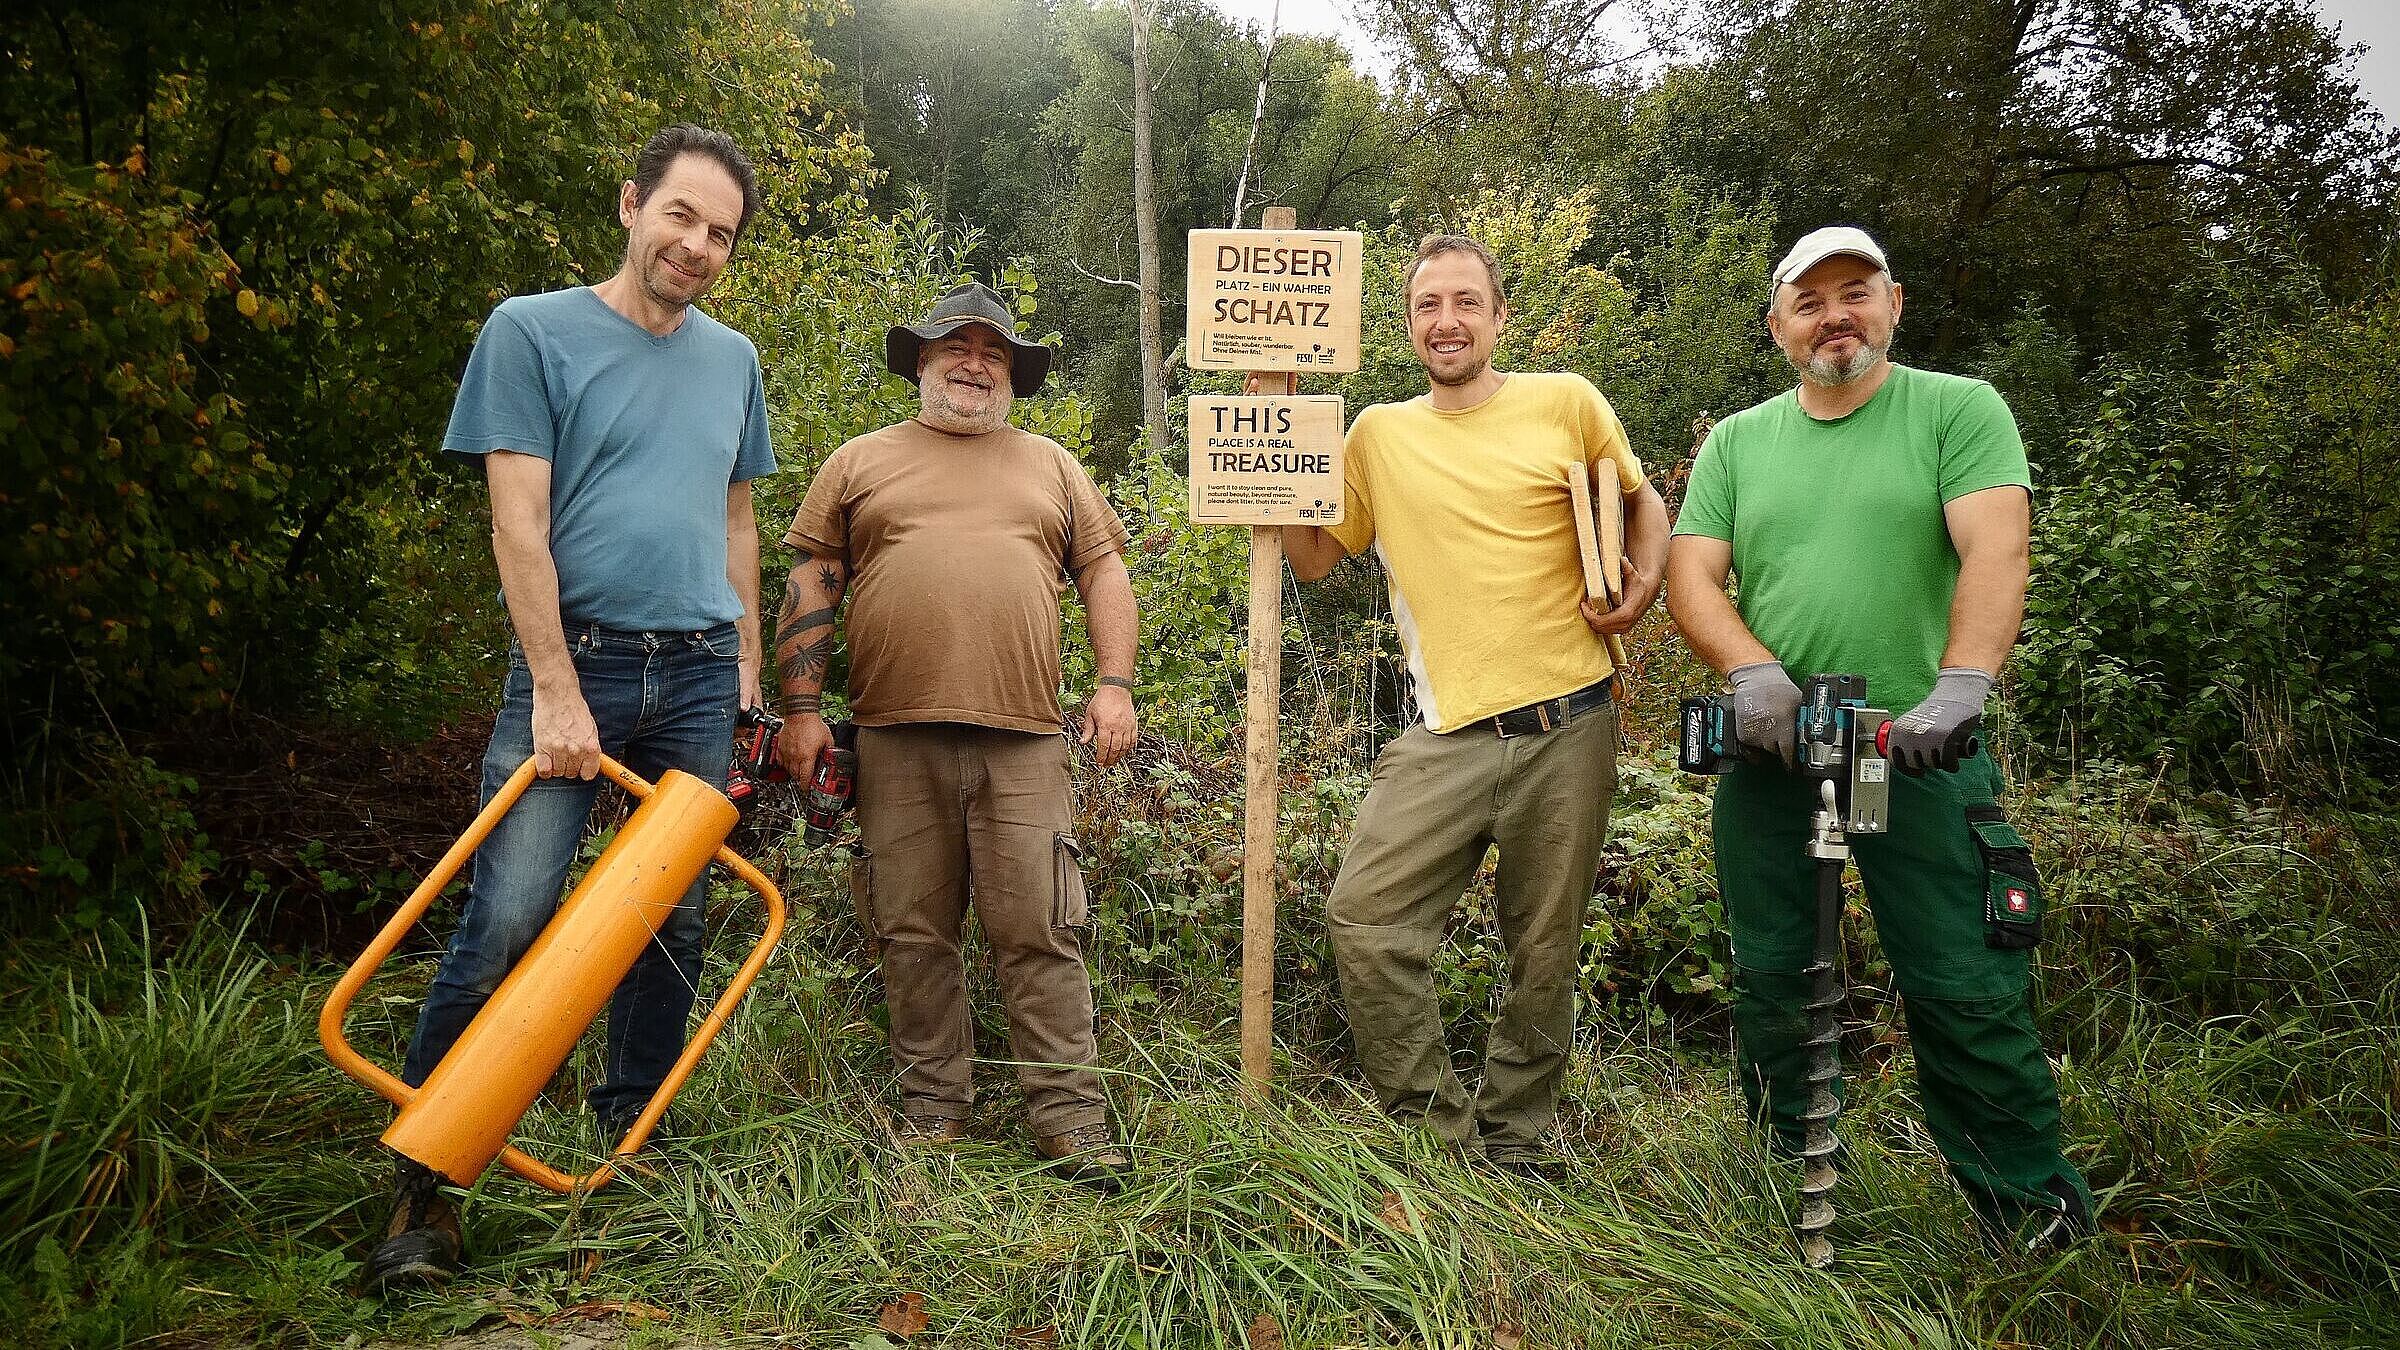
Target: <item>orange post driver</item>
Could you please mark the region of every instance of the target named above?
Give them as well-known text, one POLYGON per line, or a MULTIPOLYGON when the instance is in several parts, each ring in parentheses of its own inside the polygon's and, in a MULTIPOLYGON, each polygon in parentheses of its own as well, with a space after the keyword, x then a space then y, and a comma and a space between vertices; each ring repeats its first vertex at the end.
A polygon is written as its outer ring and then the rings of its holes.
POLYGON ((614 1174, 614 1161, 577 1176, 542 1163, 508 1144, 506 1140, 694 880, 715 860, 759 894, 768 912, 762 935, 614 1153, 621 1158, 638 1150, 766 961, 786 922, 782 897, 756 867, 723 845, 739 816, 731 800, 699 778, 670 769, 655 787, 604 755, 601 769, 641 803, 421 1087, 411 1088, 349 1046, 342 1025, 356 995, 536 777, 531 758, 517 770, 334 987, 319 1018, 320 1040, 335 1066, 401 1107, 382 1143, 462 1186, 471 1186, 494 1160, 540 1186, 562 1194, 597 1188, 614 1174))

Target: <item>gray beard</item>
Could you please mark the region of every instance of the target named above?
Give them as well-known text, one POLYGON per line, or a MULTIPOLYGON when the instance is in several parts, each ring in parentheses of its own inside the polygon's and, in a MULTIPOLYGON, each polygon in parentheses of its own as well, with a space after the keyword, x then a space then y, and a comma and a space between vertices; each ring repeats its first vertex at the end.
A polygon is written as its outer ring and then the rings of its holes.
POLYGON ((1006 424, 1014 400, 995 396, 992 406, 982 415, 969 416, 950 403, 937 387, 922 390, 919 419, 938 430, 957 435, 977 435, 996 431, 1006 424))
POLYGON ((1854 382, 1869 373, 1888 355, 1889 347, 1867 344, 1862 337, 1858 350, 1846 361, 1838 361, 1820 354, 1813 354, 1806 363, 1794 363, 1800 375, 1808 383, 1823 387, 1838 387, 1854 382))

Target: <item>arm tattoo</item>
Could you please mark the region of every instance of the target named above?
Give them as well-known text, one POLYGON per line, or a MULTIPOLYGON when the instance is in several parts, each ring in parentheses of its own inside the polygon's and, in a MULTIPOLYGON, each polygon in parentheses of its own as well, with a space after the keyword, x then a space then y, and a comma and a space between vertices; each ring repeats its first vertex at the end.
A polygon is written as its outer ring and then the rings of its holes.
POLYGON ((793 615, 788 612, 796 605, 787 605, 785 614, 778 616, 778 635, 795 635, 815 628, 832 626, 839 610, 832 606, 823 607, 803 614, 793 615))
POLYGON ((830 595, 838 596, 843 588, 844 579, 840 571, 830 563, 820 564, 817 576, 821 590, 830 595))
POLYGON ((821 686, 829 664, 833 646, 832 633, 828 630, 818 637, 807 641, 787 642, 778 652, 778 675, 784 690, 797 692, 804 686, 821 686))
POLYGON ((776 632, 780 634, 790 630, 792 620, 799 605, 804 600, 799 587, 787 585, 780 603, 776 619, 776 632))

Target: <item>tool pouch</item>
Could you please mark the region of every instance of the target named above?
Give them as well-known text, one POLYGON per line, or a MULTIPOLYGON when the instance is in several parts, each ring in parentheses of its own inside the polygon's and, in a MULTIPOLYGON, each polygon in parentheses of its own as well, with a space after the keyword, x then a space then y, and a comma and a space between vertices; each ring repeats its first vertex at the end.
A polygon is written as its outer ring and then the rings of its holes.
POLYGON ((2040 938, 2044 902, 2040 878, 2028 843, 2006 820, 1998 805, 1967 806, 1964 814, 1985 867, 1984 913, 1987 948, 2021 950, 2035 948, 2040 938))
POLYGON ((1051 920, 1051 927, 1078 930, 1088 928, 1090 921, 1089 903, 1086 882, 1080 864, 1082 853, 1080 846, 1070 833, 1062 831, 1054 835, 1054 903, 1051 920))

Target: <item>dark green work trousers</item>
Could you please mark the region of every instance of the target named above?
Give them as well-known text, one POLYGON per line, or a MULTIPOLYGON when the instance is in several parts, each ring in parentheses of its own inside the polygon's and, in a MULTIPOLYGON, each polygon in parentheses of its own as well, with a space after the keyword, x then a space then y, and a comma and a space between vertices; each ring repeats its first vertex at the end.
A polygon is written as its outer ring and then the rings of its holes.
POLYGON ((1438 736, 1419 725, 1399 736, 1381 755, 1328 904, 1328 929, 1361 1067, 1386 1110, 1461 1145, 1477 1138, 1493 1156, 1538 1150, 1554 1116, 1572 1042, 1580 944, 1615 781, 1616 716, 1613 704, 1604 704, 1551 731, 1502 739, 1485 723, 1438 736), (1482 1083, 1471 1104, 1450 1060, 1430 968, 1449 914, 1494 843, 1499 850, 1495 906, 1507 958, 1508 986, 1488 1038, 1482 1083))
MULTIPOLYGON (((1903 1001, 1927 1122, 1936 1143, 1979 1216, 2000 1229, 2021 1232, 2079 1202, 2077 1217, 2090 1212, 2091 1197, 2080 1174, 2061 1154, 2057 1091, 2032 1023, 2029 950, 1998 950, 1986 944, 1987 867, 1966 814, 1969 807, 1995 807, 2001 779, 1989 757, 1977 755, 1952 773, 1893 774, 1889 833, 1850 840, 1876 927, 1903 1001)), ((1816 786, 1780 768, 1745 764, 1718 782, 1713 817, 1716 866, 1733 939, 1740 1077, 1754 1119, 1771 1128, 1778 1148, 1797 1152, 1806 1097, 1808 966, 1813 953, 1813 860, 1805 854, 1816 786)))

